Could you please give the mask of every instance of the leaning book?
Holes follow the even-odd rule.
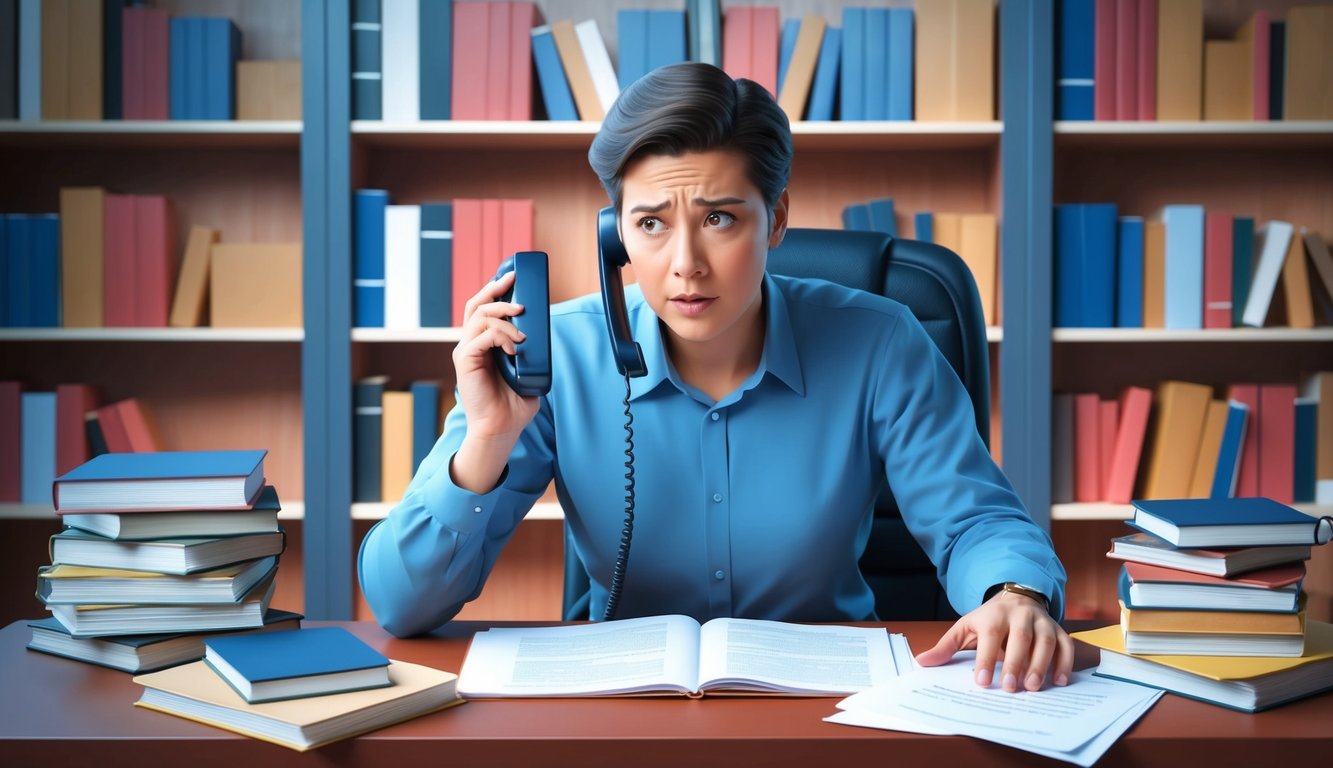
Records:
[[[1094,674],[1166,690],[1180,695],[1246,712],[1256,712],[1310,696],[1333,688],[1333,625],[1317,621],[1308,621],[1306,629],[1306,655],[1293,658],[1218,656],[1132,655],[1126,651],[1120,627],[1113,625],[1094,630],[1072,633],[1072,637],[1101,649],[1101,660]]]
[[[702,624],[687,616],[665,615],[578,625],[529,628],[495,628],[475,634],[460,672],[459,693],[466,697],[567,697],[633,695],[672,695],[701,696],[705,694],[827,696],[846,695],[892,679],[912,663],[904,636],[888,634],[884,629],[827,625],[806,625],[747,619],[715,619]]]
[[[201,660],[133,678],[145,691],[134,705],[173,715],[301,751],[307,750],[435,711],[462,702],[456,691],[457,676],[448,672],[400,661],[391,661],[388,669],[392,686],[290,700],[249,704]]]
[[[100,455],[56,478],[53,484],[53,498],[57,515],[72,511],[137,511],[203,509],[239,509],[252,507],[264,483],[263,461],[267,450],[235,450],[128,453],[108,453]]]

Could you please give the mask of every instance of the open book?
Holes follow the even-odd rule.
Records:
[[[905,638],[878,628],[793,624],[762,620],[717,618],[702,624],[687,616],[666,615],[579,625],[526,628],[494,628],[475,635],[459,675],[458,692],[465,697],[560,697],[678,693],[696,697],[706,693],[836,696],[864,690],[912,669],[915,664]]]

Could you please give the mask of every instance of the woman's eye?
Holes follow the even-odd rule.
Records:
[[[638,227],[646,234],[652,234],[662,227],[659,219],[648,217],[640,220]]]
[[[723,211],[715,211],[710,213],[706,219],[708,226],[715,227],[725,227],[729,226],[735,221],[735,217],[728,213]]]

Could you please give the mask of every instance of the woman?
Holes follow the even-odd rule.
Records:
[[[857,569],[879,484],[886,476],[910,529],[936,564],[954,607],[964,615],[920,663],[941,664],[962,648],[977,648],[977,683],[989,686],[996,660],[1003,658],[1002,687],[1011,691],[1065,683],[1072,666],[1072,642],[1059,626],[1065,575],[1045,532],[1033,524],[979,437],[964,387],[910,313],[894,301],[826,283],[767,275],[767,251],[781,243],[788,222],[791,133],[785,114],[761,86],[701,63],[662,67],[622,92],[594,141],[588,157],[613,203],[638,284],[626,290],[629,324],[647,363],[647,376],[621,379],[613,365],[601,297],[587,296],[551,308],[553,387],[541,398],[518,397],[493,368],[492,348],[513,352],[524,337],[508,319],[523,308],[500,300],[512,283],[510,275],[483,288],[467,303],[462,339],[454,350],[459,402],[398,506],[366,536],[358,565],[363,590],[379,621],[394,634],[416,634],[443,624],[479,592],[504,543],[553,478],[579,557],[591,573],[594,616],[606,604],[619,549],[625,491],[625,403],[633,412],[636,511],[632,556],[618,600],[618,617],[671,613],[816,621],[874,619],[873,596]]]

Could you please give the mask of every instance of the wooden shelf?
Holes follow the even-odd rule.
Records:
[[[1083,343],[1148,343],[1203,342],[1322,343],[1333,342],[1333,328],[1322,328],[1310,329],[1276,328],[1242,328],[1191,330],[1126,328],[1103,329],[1099,328],[1058,328],[1053,330],[1052,339],[1056,342]]]
[[[0,341],[83,342],[220,342],[299,343],[305,336],[302,328],[2,328],[0,332]]]
[[[1115,504],[1107,502],[1097,502],[1093,503],[1064,503],[1052,505],[1051,521],[1129,520],[1133,515],[1134,506],[1127,504]],[[1314,518],[1333,514],[1333,505],[1319,505],[1304,503],[1299,503],[1291,506]]]
[[[109,148],[130,147],[163,148],[286,147],[299,148],[303,125],[300,121],[114,121],[54,121],[44,122],[0,121],[0,147],[90,147]]]
[[[1333,121],[1225,121],[1203,122],[1109,121],[1058,121],[1053,124],[1057,147],[1089,148],[1132,147],[1142,148],[1161,147],[1166,148],[1185,147],[1210,150],[1221,148],[1292,148],[1333,147]]]
[[[382,503],[353,503],[351,511],[352,520],[380,520],[386,518],[394,503],[384,502]],[[537,502],[525,517],[525,520],[564,520],[563,510],[557,502]]]

